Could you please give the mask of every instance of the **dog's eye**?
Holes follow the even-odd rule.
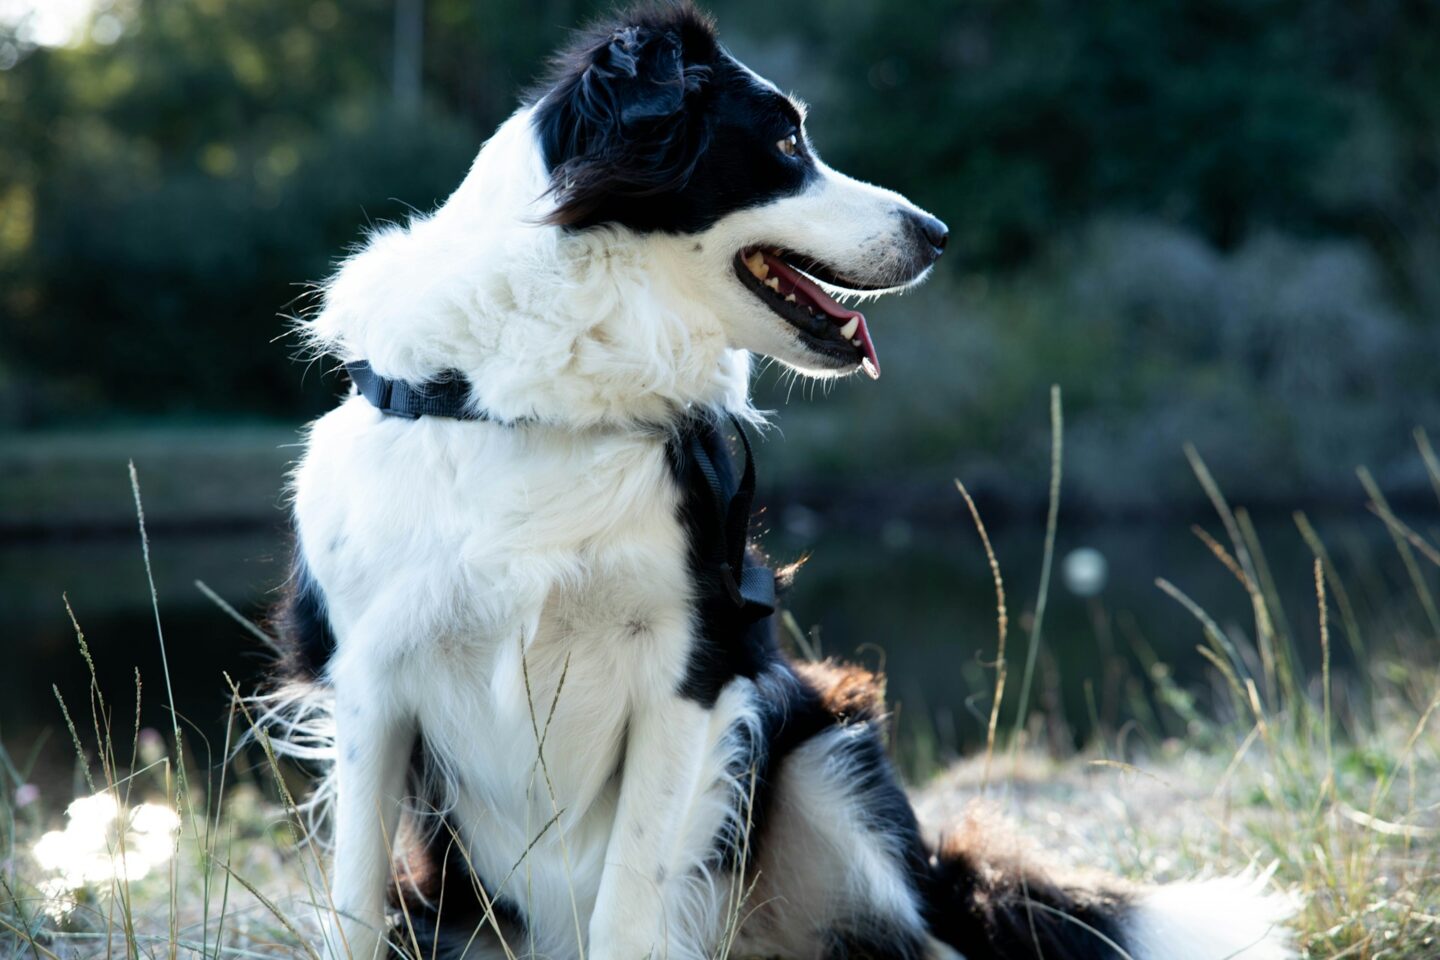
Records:
[[[793,133],[776,143],[777,149],[784,155],[788,157],[794,157],[798,149],[798,135]]]

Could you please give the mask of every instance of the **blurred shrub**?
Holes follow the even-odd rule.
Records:
[[[46,221],[26,264],[24,282],[36,287],[45,309],[19,312],[12,345],[31,376],[46,386],[35,396],[49,404],[101,410],[229,411],[293,416],[304,403],[299,368],[284,362],[290,350],[273,342],[285,329],[277,312],[296,309],[306,292],[303,281],[321,279],[358,235],[355,210],[377,221],[407,215],[407,205],[391,198],[396,183],[408,185],[410,201],[429,207],[453,189],[473,154],[474,134],[447,117],[397,118],[384,101],[358,101],[338,106],[301,139],[257,134],[199,148],[193,166],[164,170],[140,143],[116,140],[101,126],[76,122],[55,133],[65,143],[37,191]]]
[[[1440,422],[1433,370],[1420,358],[1437,355],[1440,333],[1434,325],[1409,325],[1393,305],[1382,267],[1373,253],[1353,241],[1304,240],[1265,231],[1225,256],[1175,229],[1134,222],[1104,225],[1087,233],[1083,248],[1068,265],[1076,323],[1121,341],[1109,365],[1119,383],[1107,388],[1102,376],[1072,435],[1078,481],[1092,498],[1112,508],[1178,494],[1176,489],[1145,492],[1146,479],[1185,471],[1175,452],[1186,440],[1194,442],[1235,493],[1253,502],[1294,496],[1328,498],[1354,489],[1353,469],[1361,462],[1380,469],[1410,458],[1412,427]],[[1157,456],[1173,466],[1145,462]]]

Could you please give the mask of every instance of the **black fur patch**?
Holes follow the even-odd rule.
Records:
[[[759,723],[754,735],[743,725],[731,731],[731,737],[748,740],[731,775],[753,786],[750,809],[739,820],[749,828],[744,836],[732,825],[717,836],[716,859],[733,869],[742,869],[755,861],[763,844],[782,764],[800,745],[842,724],[862,729],[838,747],[853,775],[854,795],[865,799],[865,821],[873,830],[887,834],[904,854],[904,870],[919,883],[928,876],[928,860],[909,801],[895,779],[880,733],[883,705],[878,680],[866,672],[833,664],[792,664],[779,648],[773,616],[750,623],[722,583],[713,558],[724,553],[726,526],[716,511],[715,498],[696,458],[682,455],[686,444],[697,439],[704,448],[726,500],[737,487],[736,468],[723,434],[709,420],[695,419],[683,427],[671,447],[671,463],[682,492],[681,517],[689,542],[689,564],[697,595],[696,632],[680,694],[710,709],[726,685],[740,676],[755,682]],[[752,550],[746,556],[747,565],[760,562]]]
[[[844,758],[851,795],[863,801],[863,813],[859,816],[870,832],[887,836],[902,852],[904,868],[918,889],[929,870],[928,856],[920,835],[919,826],[907,796],[898,782],[876,723],[868,723],[862,735],[848,737],[835,752]]]
[[[443,777],[436,767],[435,755],[422,733],[416,740],[409,763],[408,786],[414,812],[407,813],[393,868],[397,881],[387,889],[393,927],[390,936],[393,960],[461,960],[463,956],[492,955],[498,951],[500,936],[513,950],[524,942],[527,927],[521,908],[472,871],[470,859],[464,853],[458,824],[438,812],[444,800],[435,792]]]
[[[836,696],[799,671],[810,665],[794,665],[775,647],[768,665],[754,677],[760,724],[752,737],[747,726],[736,726],[730,736],[747,742],[730,774],[744,786],[751,800],[738,825],[728,826],[717,838],[716,861],[731,869],[743,869],[756,862],[763,850],[783,764],[801,746],[820,735],[843,725],[853,732],[834,747],[834,756],[852,774],[848,782],[852,796],[863,803],[862,819],[869,830],[886,835],[903,856],[902,868],[913,878],[918,893],[928,881],[930,871],[926,851],[908,799],[895,777],[880,731],[881,715],[839,711]]]
[[[779,658],[772,617],[752,622],[733,600],[714,559],[728,555],[726,525],[698,459],[684,454],[688,444],[698,441],[713,465],[726,504],[737,487],[736,469],[723,434],[708,420],[696,418],[683,425],[670,446],[669,457],[673,475],[682,492],[679,519],[686,530],[689,549],[688,564],[697,599],[696,620],[698,632],[692,646],[679,694],[708,708],[713,707],[725,685],[737,677],[754,678]],[[759,558],[747,549],[745,566],[759,565]]]
[[[552,75],[538,96],[534,124],[558,205],[549,222],[579,228],[612,222],[643,232],[699,233],[726,214],[798,192],[817,172],[796,107],[732,58],[717,41],[712,22],[685,2],[642,7],[589,29],[555,59]],[[794,157],[782,154],[776,144],[794,133],[802,137]]]
[[[920,960],[927,955],[926,942],[922,934],[918,930],[889,928],[881,921],[870,921],[863,930],[835,930],[828,935],[824,956],[825,960]]]
[[[392,955],[396,960],[457,960],[468,955],[490,954],[499,946],[496,930],[513,949],[525,942],[525,923],[520,909],[505,897],[492,895],[492,889],[472,873],[450,822],[444,821],[435,826],[428,843],[409,852],[397,871],[401,882],[389,890],[392,906],[399,911],[393,916]]]
[[[291,576],[284,596],[272,620],[279,647],[278,675],[285,679],[315,682],[324,680],[324,672],[336,648],[336,640],[326,613],[324,595],[305,562],[303,551],[297,539],[293,555]]]
[[[1003,824],[992,831],[981,821],[972,821],[956,834],[945,839],[935,856],[927,898],[927,918],[934,935],[960,952],[969,960],[1112,960],[1120,955],[1115,946],[1130,949],[1123,939],[1122,922],[1130,906],[1126,893],[1080,882],[1062,883],[1042,873],[1033,862],[1003,847]]]

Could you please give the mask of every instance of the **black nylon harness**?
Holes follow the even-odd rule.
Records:
[[[688,512],[684,520],[690,528],[692,544],[710,544],[709,556],[698,558],[710,575],[699,577],[702,606],[707,594],[720,593],[734,607],[744,625],[773,615],[776,599],[774,571],[747,558],[750,519],[756,483],[753,452],[741,423],[732,414],[729,419],[746,453],[744,467],[738,481],[730,478],[728,448],[712,417],[691,416],[670,441],[670,455],[680,482],[692,484],[710,510]],[[349,361],[345,366],[359,394],[385,415],[414,420],[426,416],[514,425],[470,404],[471,388],[464,375],[452,372],[419,384],[384,377],[374,372],[367,361]]]

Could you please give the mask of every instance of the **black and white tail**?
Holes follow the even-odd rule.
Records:
[[[1004,840],[1008,833],[1001,826],[977,817],[943,838],[933,855],[926,899],[932,936],[970,960],[1250,960],[1288,960],[1295,957],[1286,923],[1296,908],[1286,895],[1267,891],[1266,877],[1242,876],[1151,887],[1132,887],[1110,878],[1047,872]]]

